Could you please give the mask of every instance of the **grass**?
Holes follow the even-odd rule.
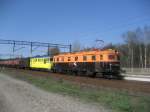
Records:
[[[99,105],[102,105],[114,111],[115,112],[150,112],[150,97],[148,96],[132,96],[125,92],[118,91],[112,90],[108,90],[102,89],[104,90],[98,90],[87,87],[89,88],[87,88],[67,82],[61,79],[57,80],[55,80],[50,77],[37,77],[30,75],[18,75],[14,74],[16,75],[10,75],[12,76],[26,81],[38,87],[47,91],[61,94],[66,95],[67,95],[78,98],[83,101],[88,102],[95,103]]]

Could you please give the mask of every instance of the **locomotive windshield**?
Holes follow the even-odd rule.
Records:
[[[108,55],[108,59],[113,60],[115,60],[115,55]]]

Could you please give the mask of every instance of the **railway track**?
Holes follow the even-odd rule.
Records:
[[[6,73],[13,73],[23,75],[23,74],[28,75],[36,76],[41,77],[50,77],[54,79],[55,80],[62,80],[70,82],[76,84],[81,85],[79,86],[92,87],[98,89],[112,89],[130,92],[131,94],[133,93],[134,95],[143,94],[143,93],[146,94],[150,95],[150,82],[133,81],[127,80],[111,80],[100,78],[94,78],[86,77],[76,76],[61,74],[56,73],[52,73],[40,71],[23,70],[21,69],[5,69],[7,70],[2,70]]]
[[[150,82],[150,76],[148,75],[125,75],[125,78],[123,79],[128,80],[132,80],[139,81]]]

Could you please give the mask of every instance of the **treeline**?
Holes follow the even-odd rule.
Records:
[[[135,67],[138,68],[146,68],[150,67],[150,27],[148,26],[143,27],[145,28],[137,28],[137,29],[133,31],[129,31],[123,34],[122,37],[124,41],[124,43],[120,44],[115,44],[117,45],[111,44],[109,44],[104,47],[104,49],[109,48],[114,48],[118,50],[119,52],[120,50],[121,59],[121,63],[122,67],[135,68]]]

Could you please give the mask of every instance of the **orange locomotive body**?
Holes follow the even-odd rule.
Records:
[[[115,50],[109,49],[107,50],[99,50],[85,51],[70,53],[66,53],[57,55],[53,57],[54,66],[53,70],[56,72],[72,73],[79,74],[89,75],[94,77],[94,76],[98,75],[102,75],[103,77],[112,78],[120,78],[120,66],[119,53]]]

